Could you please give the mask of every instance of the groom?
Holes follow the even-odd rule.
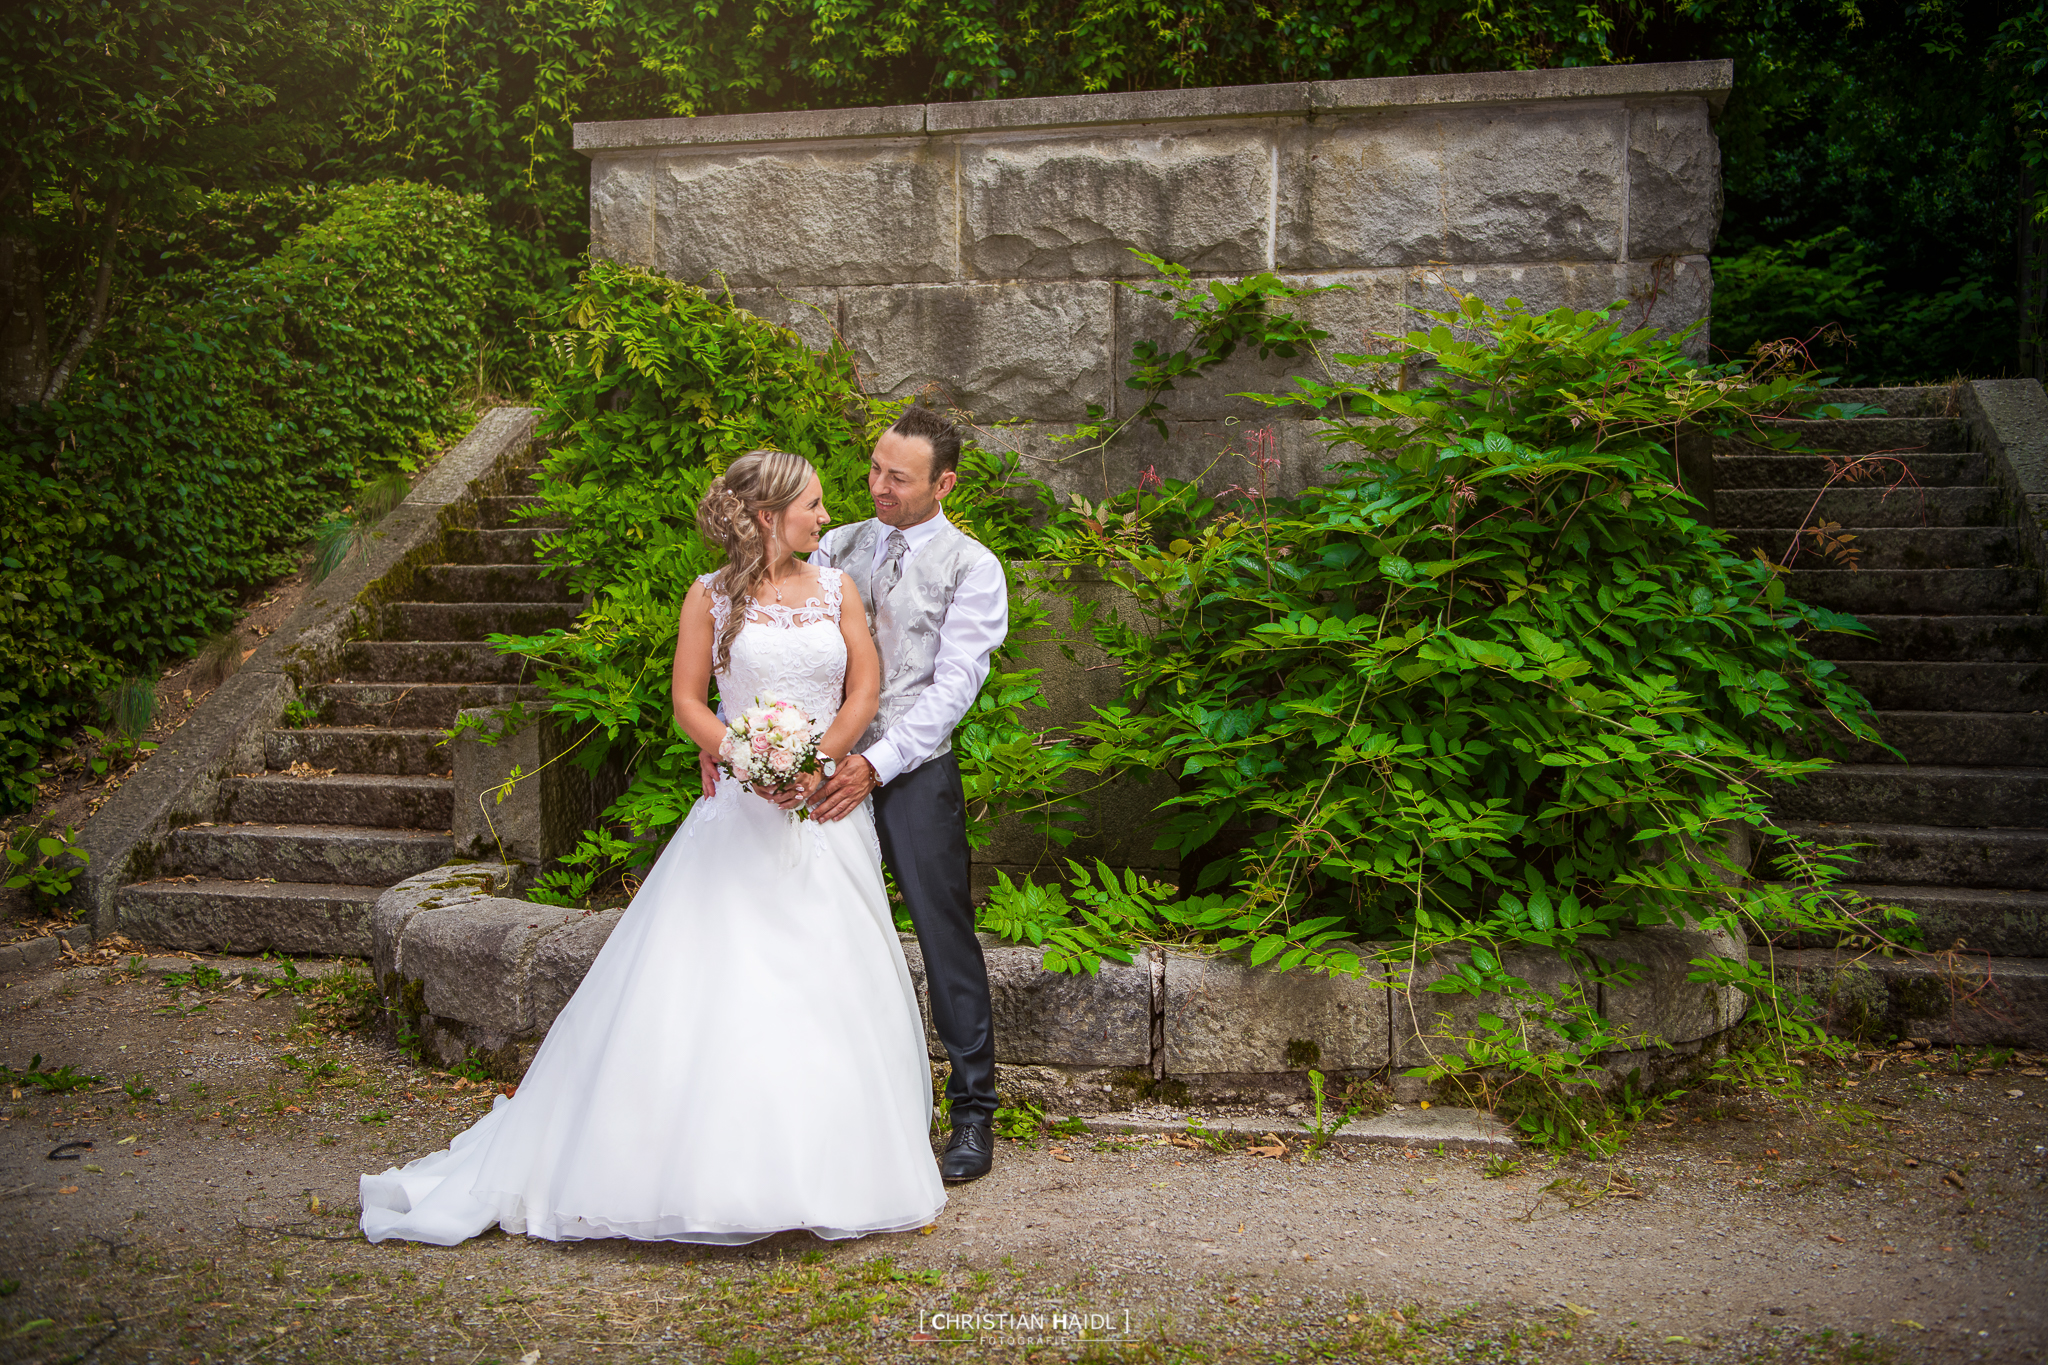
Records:
[[[993,553],[946,521],[940,504],[955,485],[962,438],[953,423],[930,408],[912,406],[877,440],[868,481],[876,518],[828,532],[809,562],[838,567],[850,576],[866,604],[880,659],[883,683],[876,718],[858,746],[811,799],[816,819],[841,819],[872,793],[882,854],[907,904],[923,954],[933,1019],[952,1066],[947,1086],[952,1130],[940,1167],[948,1183],[978,1179],[991,1169],[995,1095],[990,988],[970,900],[963,786],[949,737],[978,694],[1009,625],[1004,569]]]

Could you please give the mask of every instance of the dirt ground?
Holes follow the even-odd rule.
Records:
[[[496,1361],[1040,1360],[1799,1361],[2040,1361],[2048,1331],[2048,1080],[2038,1059],[1872,1052],[1821,1077],[1805,1101],[1692,1094],[1643,1126],[1613,1163],[1553,1162],[1529,1151],[1511,1172],[1482,1156],[1384,1148],[1334,1148],[1312,1161],[1087,1137],[1001,1143],[994,1175],[956,1190],[926,1232],[831,1244],[793,1233],[740,1249],[602,1242],[552,1244],[491,1233],[455,1249],[366,1244],[355,1231],[357,1176],[438,1148],[489,1105],[490,1087],[414,1067],[285,990],[179,988],[110,967],[70,967],[0,983],[0,1057],[13,1071],[0,1111],[0,1360],[37,1362]],[[64,1066],[107,1079],[61,1095],[22,1075],[39,1053],[44,1075]]]

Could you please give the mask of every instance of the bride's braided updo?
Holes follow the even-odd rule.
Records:
[[[769,549],[756,516],[764,512],[779,515],[802,494],[817,472],[803,457],[777,450],[756,449],[740,457],[709,485],[697,504],[697,523],[707,538],[724,549],[728,562],[714,575],[713,590],[725,595],[732,607],[714,642],[713,669],[720,672],[729,667],[731,645],[744,623],[767,566]]]

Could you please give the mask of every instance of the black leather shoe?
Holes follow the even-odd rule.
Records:
[[[977,1179],[988,1174],[992,1167],[993,1142],[990,1125],[985,1122],[968,1122],[954,1127],[940,1161],[941,1178],[948,1183],[959,1183]]]

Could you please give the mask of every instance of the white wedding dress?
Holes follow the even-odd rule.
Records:
[[[516,1092],[441,1151],[360,1181],[363,1231],[373,1243],[391,1237],[452,1246],[492,1226],[551,1240],[605,1237],[738,1244],[797,1228],[831,1240],[928,1225],[947,1199],[928,1138],[933,1098],[930,1066],[911,980],[886,898],[872,813],[867,803],[833,824],[799,821],[727,778],[687,816],[545,1039]],[[841,706],[846,654],[839,626],[841,573],[822,569],[821,595],[800,608],[754,607],[717,682],[728,706],[771,695],[789,698],[824,725]],[[722,623],[730,605],[714,596],[713,615]]]

